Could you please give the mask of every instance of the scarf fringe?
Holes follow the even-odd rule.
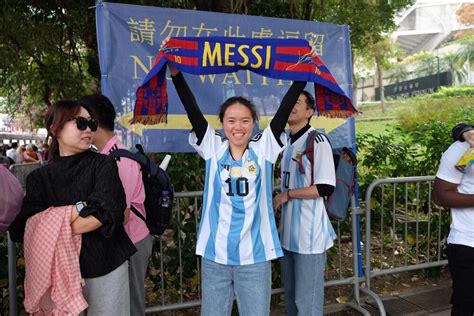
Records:
[[[156,115],[135,115],[130,122],[130,124],[140,123],[144,125],[153,125],[161,123],[167,123],[167,115],[165,114],[158,114]]]
[[[322,116],[330,118],[336,118],[347,119],[353,116],[356,116],[359,112],[346,111],[338,110],[327,110],[323,111],[318,111],[318,116]]]

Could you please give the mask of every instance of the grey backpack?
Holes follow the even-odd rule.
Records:
[[[340,148],[332,148],[336,178],[336,185],[333,193],[329,196],[324,198],[325,207],[328,215],[331,219],[341,221],[345,218],[350,201],[355,188],[357,159],[352,150],[346,147]],[[311,184],[314,180],[314,176],[313,172],[315,163],[314,158],[314,144],[316,136],[321,133],[315,130],[307,136],[306,148],[302,156],[306,155],[311,164]],[[298,163],[300,172],[304,174],[304,169],[301,158]]]

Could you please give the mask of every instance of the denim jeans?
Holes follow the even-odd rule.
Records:
[[[271,261],[255,264],[236,266],[219,264],[209,260],[202,258],[202,298],[201,315],[206,316],[222,316],[231,315],[234,295],[236,297],[239,314],[242,315],[268,316],[270,312],[271,288]]]
[[[284,250],[284,256],[281,260],[281,265],[285,294],[285,302],[288,315],[291,316],[302,315],[307,316],[312,315],[319,316],[323,316],[324,294],[324,273],[326,257],[325,253],[319,254],[301,254]]]

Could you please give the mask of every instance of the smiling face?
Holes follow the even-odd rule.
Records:
[[[300,95],[296,103],[293,108],[291,113],[288,119],[288,123],[291,125],[305,125],[308,123],[308,119],[311,118],[314,112],[313,108],[308,108],[307,103],[307,98],[304,94],[300,94]]]
[[[89,149],[92,143],[92,136],[93,134],[89,126],[88,126],[82,131],[78,129],[76,121],[74,118],[78,117],[82,117],[90,121],[91,116],[85,108],[81,107],[79,113],[73,118],[65,123],[62,128],[58,133],[57,138],[59,146],[59,150],[60,156],[68,156],[77,154],[85,151]]]
[[[229,106],[225,111],[222,122],[225,134],[229,141],[230,146],[236,148],[243,149],[247,147],[250,138],[255,124],[250,109],[238,102]]]

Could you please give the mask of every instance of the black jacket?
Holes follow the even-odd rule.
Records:
[[[114,270],[135,253],[136,249],[128,237],[123,227],[124,213],[126,207],[125,194],[118,173],[117,166],[114,160],[90,150],[76,155],[63,157],[55,156],[51,162],[29,174],[27,178],[26,193],[21,211],[9,227],[10,236],[13,241],[22,242],[26,223],[28,218],[51,207],[56,207],[74,204],[79,201],[84,201],[88,204],[81,212],[82,218],[92,214],[104,225],[96,230],[83,234],[80,258],[81,277],[88,278],[100,277]]]

